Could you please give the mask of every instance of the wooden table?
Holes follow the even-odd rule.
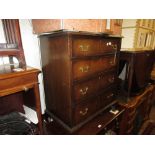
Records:
[[[23,97],[23,104],[35,110],[36,110],[37,115],[38,119],[38,122],[39,134],[43,134],[42,121],[41,108],[39,91],[38,84],[38,75],[40,72],[40,70],[31,67],[27,67],[23,69],[17,71],[13,70],[16,68],[9,67],[5,68],[1,67],[0,70],[0,97],[3,97],[15,94],[15,99],[17,99],[18,95],[16,98],[16,94],[19,93],[21,93]],[[17,100],[17,104],[18,104],[18,100]],[[2,109],[0,109],[0,110],[4,110]],[[4,102],[3,104],[5,104]]]

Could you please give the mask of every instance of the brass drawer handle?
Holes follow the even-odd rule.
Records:
[[[26,93],[27,91],[30,89],[24,86],[23,89]]]
[[[111,42],[107,42],[106,45],[107,46],[111,46],[112,43]]]
[[[112,44],[112,42],[108,42],[107,41],[106,46],[110,46],[114,49],[117,50],[117,44]]]
[[[114,77],[110,78],[107,80],[111,83],[113,83],[115,79]]]
[[[83,88],[85,89],[80,89],[80,93],[83,95],[85,95],[87,93],[88,89],[88,87]]]
[[[86,107],[84,111],[80,111],[80,114],[84,116],[85,115],[86,115],[88,111],[88,107],[87,109]]]
[[[101,128],[103,126],[100,124],[96,127]]]
[[[79,68],[81,72],[85,72],[85,73],[89,71],[89,66],[83,66],[85,67],[81,67]]]
[[[117,50],[117,44],[113,44],[115,45],[111,45],[113,49]]]
[[[115,63],[114,61],[110,61],[109,63],[112,67],[113,65],[114,67]]]
[[[89,45],[79,45],[80,50],[83,52],[87,52],[89,49]]]
[[[114,94],[112,93],[106,97],[108,98],[108,99],[114,96]]]

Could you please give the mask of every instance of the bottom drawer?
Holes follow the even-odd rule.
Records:
[[[118,134],[119,124],[118,118],[115,119],[109,124],[105,127],[104,126],[103,130],[102,130],[97,134],[100,135],[114,135]]]
[[[96,97],[90,99],[81,103],[77,104],[74,109],[74,123],[73,123],[74,125],[79,123],[85,120],[89,117],[94,114],[98,111],[101,110],[112,103],[115,99],[116,93],[114,85],[113,87],[106,90],[102,93]]]
[[[95,98],[94,98],[82,103],[80,103],[77,105],[76,106],[74,110],[74,124],[77,124],[83,121],[93,114],[98,110],[100,109],[100,102],[98,97],[97,97]]]
[[[109,129],[110,130],[115,130],[113,131],[117,134],[119,134],[120,126],[120,124],[119,126],[122,116],[123,111],[124,113],[124,108],[120,107],[116,102],[115,106],[116,108],[119,112],[117,114],[113,114],[109,112],[111,108],[109,108],[105,111],[97,116],[93,119],[80,128],[75,134],[84,135],[89,135],[104,134],[108,134]]]

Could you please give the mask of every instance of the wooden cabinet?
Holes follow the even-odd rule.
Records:
[[[122,85],[123,87],[123,92],[125,96],[129,97],[137,94],[141,92],[145,89],[148,84],[151,77],[151,72],[153,68],[153,65],[155,57],[155,51],[153,50],[149,50],[151,51],[121,51],[120,54],[120,69],[121,71],[124,65],[125,72],[122,72],[122,77],[123,81],[124,81]]]
[[[47,113],[64,127],[69,133],[73,133],[83,125],[93,118],[99,113],[103,111],[108,107],[112,105],[116,98],[116,91],[117,77],[116,77],[118,65],[118,55],[120,48],[121,38],[119,37],[103,35],[103,34],[86,33],[80,32],[62,31],[57,33],[45,34],[40,35],[40,42],[42,62],[43,73],[45,90]]]
[[[106,33],[104,32],[117,35],[121,35],[121,30],[122,20],[120,19],[33,19],[32,21],[33,29],[34,33],[39,34],[44,32],[48,32],[62,30],[80,31],[85,31],[97,33],[101,33],[99,32]],[[91,44],[91,39],[90,42]],[[80,42],[82,43],[81,40]]]

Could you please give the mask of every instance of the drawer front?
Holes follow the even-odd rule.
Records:
[[[100,75],[97,77],[93,79],[89,80],[85,82],[74,85],[73,91],[74,93],[74,99],[77,100],[87,97],[95,93],[96,93],[101,90],[107,87],[115,82],[115,74],[113,73],[105,75]]]
[[[74,57],[81,56],[89,56],[96,55],[100,53],[100,39],[84,38],[73,38],[72,46],[73,54]]]
[[[118,118],[115,119],[109,124],[101,130],[102,131],[97,134],[100,135],[116,135],[117,133],[118,128],[117,130],[118,126],[119,125],[117,125],[119,121],[118,122]],[[102,122],[100,125],[99,123],[97,127],[100,128],[102,127]]]
[[[119,125],[121,121],[123,111],[122,107],[121,107],[117,105],[116,104],[116,109],[120,110],[119,111],[119,114],[118,112],[117,116],[113,114],[112,114],[109,112],[111,108],[109,108],[102,113],[101,113],[94,118],[78,130],[76,134],[81,135],[89,135],[104,134],[110,129],[114,129],[115,132],[118,133],[120,132],[119,129],[121,126]]]
[[[115,51],[119,50],[119,43],[117,39],[111,38],[93,38],[89,37],[91,38],[85,37],[73,37],[72,43],[72,47],[73,55],[74,57],[83,56],[92,56],[105,54],[107,52],[117,52]]]
[[[106,38],[107,39],[102,39],[101,42],[101,46],[100,47],[102,52],[115,52],[119,50],[118,47],[119,49],[118,44],[118,40],[114,39]]]
[[[104,57],[100,58],[102,57],[92,60],[93,59],[85,60],[81,60],[73,61],[73,78],[74,80],[78,80],[78,79],[87,77],[93,75],[93,74],[108,70],[113,68],[116,67],[116,57],[117,56],[113,55],[109,57]]]
[[[25,89],[24,86],[25,85],[37,82],[37,75],[35,74],[25,74],[27,75],[19,76],[18,76],[14,78],[10,78],[2,80],[0,80],[0,91],[7,90],[7,89],[11,89],[19,87],[23,87],[23,91]]]
[[[106,107],[107,106],[111,103],[116,99],[116,87],[113,87],[107,90],[106,89],[106,93],[105,91],[101,96],[100,94],[100,103],[102,108]]]
[[[83,121],[96,112],[100,109],[99,98],[94,98],[92,99],[87,101],[83,103],[81,103],[77,105],[76,106],[74,110],[74,123],[77,124]]]

